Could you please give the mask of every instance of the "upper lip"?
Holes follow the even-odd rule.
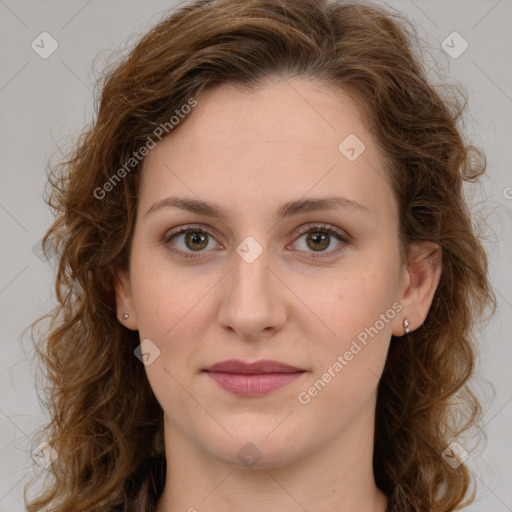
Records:
[[[289,365],[285,363],[273,360],[263,360],[252,363],[247,363],[240,360],[231,359],[216,363],[209,367],[204,369],[204,371],[219,372],[228,373],[247,374],[278,373],[288,373],[305,371],[303,369]]]

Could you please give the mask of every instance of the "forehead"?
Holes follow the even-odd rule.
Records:
[[[244,92],[229,83],[204,91],[189,116],[150,151],[144,162],[140,194],[142,203],[149,208],[153,202],[178,192],[206,199],[220,195],[224,200],[242,207],[258,197],[277,204],[304,196],[310,191],[312,195],[338,193],[376,209],[389,205],[391,190],[385,176],[383,162],[376,144],[366,129],[357,104],[350,96],[309,81],[276,80],[259,89]]]
[[[223,84],[202,93],[190,116],[173,134],[177,143],[193,134],[195,144],[199,147],[207,144],[210,150],[228,147],[233,148],[242,143],[249,143],[253,144],[271,142],[289,143],[306,142],[310,145],[320,145],[326,148],[337,148],[338,139],[346,131],[359,134],[361,138],[366,138],[366,132],[357,103],[347,94],[307,80],[280,80],[274,79],[261,87],[249,91],[241,90],[234,84]]]

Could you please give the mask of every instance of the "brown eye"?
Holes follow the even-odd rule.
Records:
[[[207,231],[199,227],[191,226],[183,226],[167,235],[164,239],[164,243],[177,248],[171,248],[172,251],[183,257],[196,257],[193,253],[198,253],[205,252],[210,242],[213,242],[213,236]],[[213,243],[211,248],[218,247],[218,244]]]
[[[204,249],[207,245],[207,237],[210,236],[206,233],[198,231],[190,231],[185,233],[185,245],[189,248],[193,250],[200,250]],[[205,243],[206,240],[206,245]]]
[[[188,258],[202,257],[202,253],[207,253],[210,249],[223,248],[221,244],[216,244],[213,235],[208,231],[199,226],[188,225],[176,229],[163,238],[164,243],[170,247],[168,248],[181,257]],[[304,226],[295,240],[294,244],[306,234],[305,243],[302,248],[299,248],[299,252],[309,253],[311,257],[326,257],[338,252],[350,243],[350,238],[339,230],[324,224]],[[333,245],[333,241],[337,241],[337,245],[332,249],[327,249]]]
[[[330,246],[330,239],[331,235],[327,233],[319,232],[314,231],[309,233],[306,239],[309,247],[310,247],[315,251],[322,251]]]
[[[305,239],[305,248],[298,250],[302,250],[306,252],[314,252],[319,253],[319,256],[328,256],[338,251],[338,247],[342,248],[349,243],[349,239],[340,231],[324,224],[318,224],[313,226],[309,225],[301,229],[298,241],[304,235],[308,235]],[[333,239],[337,241],[338,245],[332,250],[325,250],[332,245]],[[313,253],[313,257],[316,257]]]

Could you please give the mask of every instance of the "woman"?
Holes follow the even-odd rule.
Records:
[[[466,496],[471,484],[459,435],[478,422],[481,406],[467,385],[474,363],[473,324],[495,300],[487,279],[487,257],[472,227],[461,183],[475,180],[486,168],[480,151],[466,144],[456,124],[463,110],[459,99],[440,96],[428,81],[413,46],[414,33],[400,17],[373,5],[312,0],[222,0],[185,4],[149,31],[104,81],[97,118],[54,180],[50,203],[59,215],[45,236],[61,251],[57,285],[59,305],[52,315],[46,343],[37,349],[49,372],[51,421],[40,436],[56,453],[48,467],[55,481],[27,505],[27,510],[84,511],[256,511],[452,511],[473,501]],[[455,398],[467,421],[454,421]]]

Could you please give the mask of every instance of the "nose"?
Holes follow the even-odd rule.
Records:
[[[287,311],[286,302],[289,298],[291,293],[287,288],[283,278],[280,274],[278,265],[271,258],[270,252],[266,247],[253,261],[250,252],[255,246],[250,247],[247,253],[243,253],[243,243],[239,247],[240,253],[234,252],[232,257],[233,265],[223,280],[220,290],[219,322],[222,328],[236,332],[240,338],[255,340],[271,336],[282,329],[287,319]]]

